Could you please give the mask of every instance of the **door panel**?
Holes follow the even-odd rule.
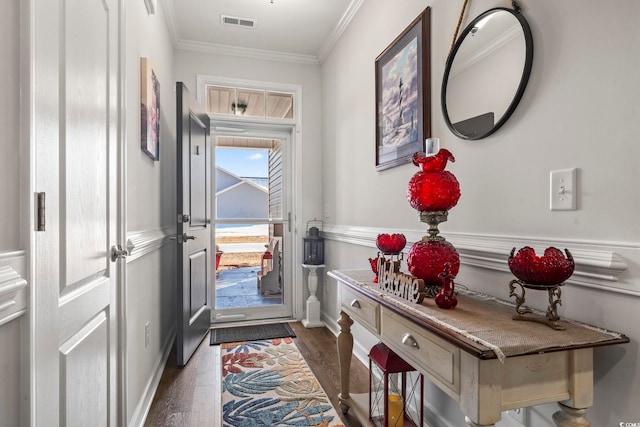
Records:
[[[190,324],[194,319],[194,317],[200,312],[202,308],[207,306],[207,265],[208,255],[206,250],[190,255]]]
[[[210,187],[207,181],[207,165],[211,163],[208,158],[208,138],[207,131],[208,127],[192,112],[189,116],[189,145],[190,157],[189,155],[190,168],[189,179],[192,181],[189,184],[190,197],[191,227],[205,227],[207,218],[207,206],[210,199],[207,195],[206,190]]]
[[[62,395],[66,396],[66,403],[60,415],[61,426],[108,426],[108,405],[107,407],[109,389],[107,380],[109,366],[106,362],[109,356],[108,339],[109,332],[107,316],[102,312],[62,344],[60,348],[61,358],[60,387]],[[95,411],[85,411],[86,407],[95,408]]]
[[[177,226],[178,256],[178,303],[177,362],[180,367],[185,365],[208,331],[210,324],[210,299],[209,292],[210,276],[208,272],[213,261],[211,253],[210,199],[208,195],[210,191],[210,129],[208,116],[182,82],[176,84],[177,98],[177,194],[178,222]]]
[[[70,0],[64,1],[34,0],[31,12],[37,25],[33,29],[33,61],[32,112],[35,191],[46,193],[46,231],[35,232],[33,252],[34,276],[31,319],[35,333],[32,346],[33,362],[32,425],[61,426],[118,426],[117,375],[117,284],[115,263],[111,262],[110,247],[116,244],[116,205],[117,195],[116,163],[119,128],[118,115],[119,19],[121,12],[117,0]]]

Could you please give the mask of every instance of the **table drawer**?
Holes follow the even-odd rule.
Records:
[[[381,336],[385,343],[415,368],[421,371],[432,380],[442,384],[458,395],[460,388],[459,381],[460,361],[460,350],[453,345],[447,342],[406,319],[383,307],[381,315]]]
[[[341,309],[363,326],[378,335],[380,331],[380,306],[368,298],[352,290],[346,286],[342,286],[341,293]]]

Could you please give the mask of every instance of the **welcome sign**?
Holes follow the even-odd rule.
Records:
[[[420,304],[423,300],[425,295],[425,285],[423,280],[413,276],[399,271],[399,267],[400,261],[387,260],[385,257],[380,256],[378,259],[378,282],[380,289],[391,294],[402,298],[414,303]]]

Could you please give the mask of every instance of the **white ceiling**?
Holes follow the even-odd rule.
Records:
[[[324,59],[364,0],[161,0],[169,24],[170,32],[176,48],[246,56],[276,59],[293,62],[319,63]],[[221,24],[221,13],[235,17],[253,19],[257,21],[254,29]]]

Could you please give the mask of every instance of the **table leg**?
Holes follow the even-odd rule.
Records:
[[[467,425],[467,427],[494,427],[495,425],[496,424],[483,425],[472,422],[468,417],[465,417],[465,421]]]
[[[557,427],[591,427],[592,425],[585,417],[587,409],[582,409],[572,408],[568,406],[558,402],[558,404],[561,410],[553,414],[553,420]]]
[[[349,406],[346,402],[349,397],[350,367],[353,348],[353,337],[351,333],[351,325],[353,324],[353,320],[343,311],[341,311],[338,323],[340,327],[340,331],[337,338],[337,347],[339,360],[340,378],[340,393],[338,397],[341,410],[344,413],[348,412]]]

